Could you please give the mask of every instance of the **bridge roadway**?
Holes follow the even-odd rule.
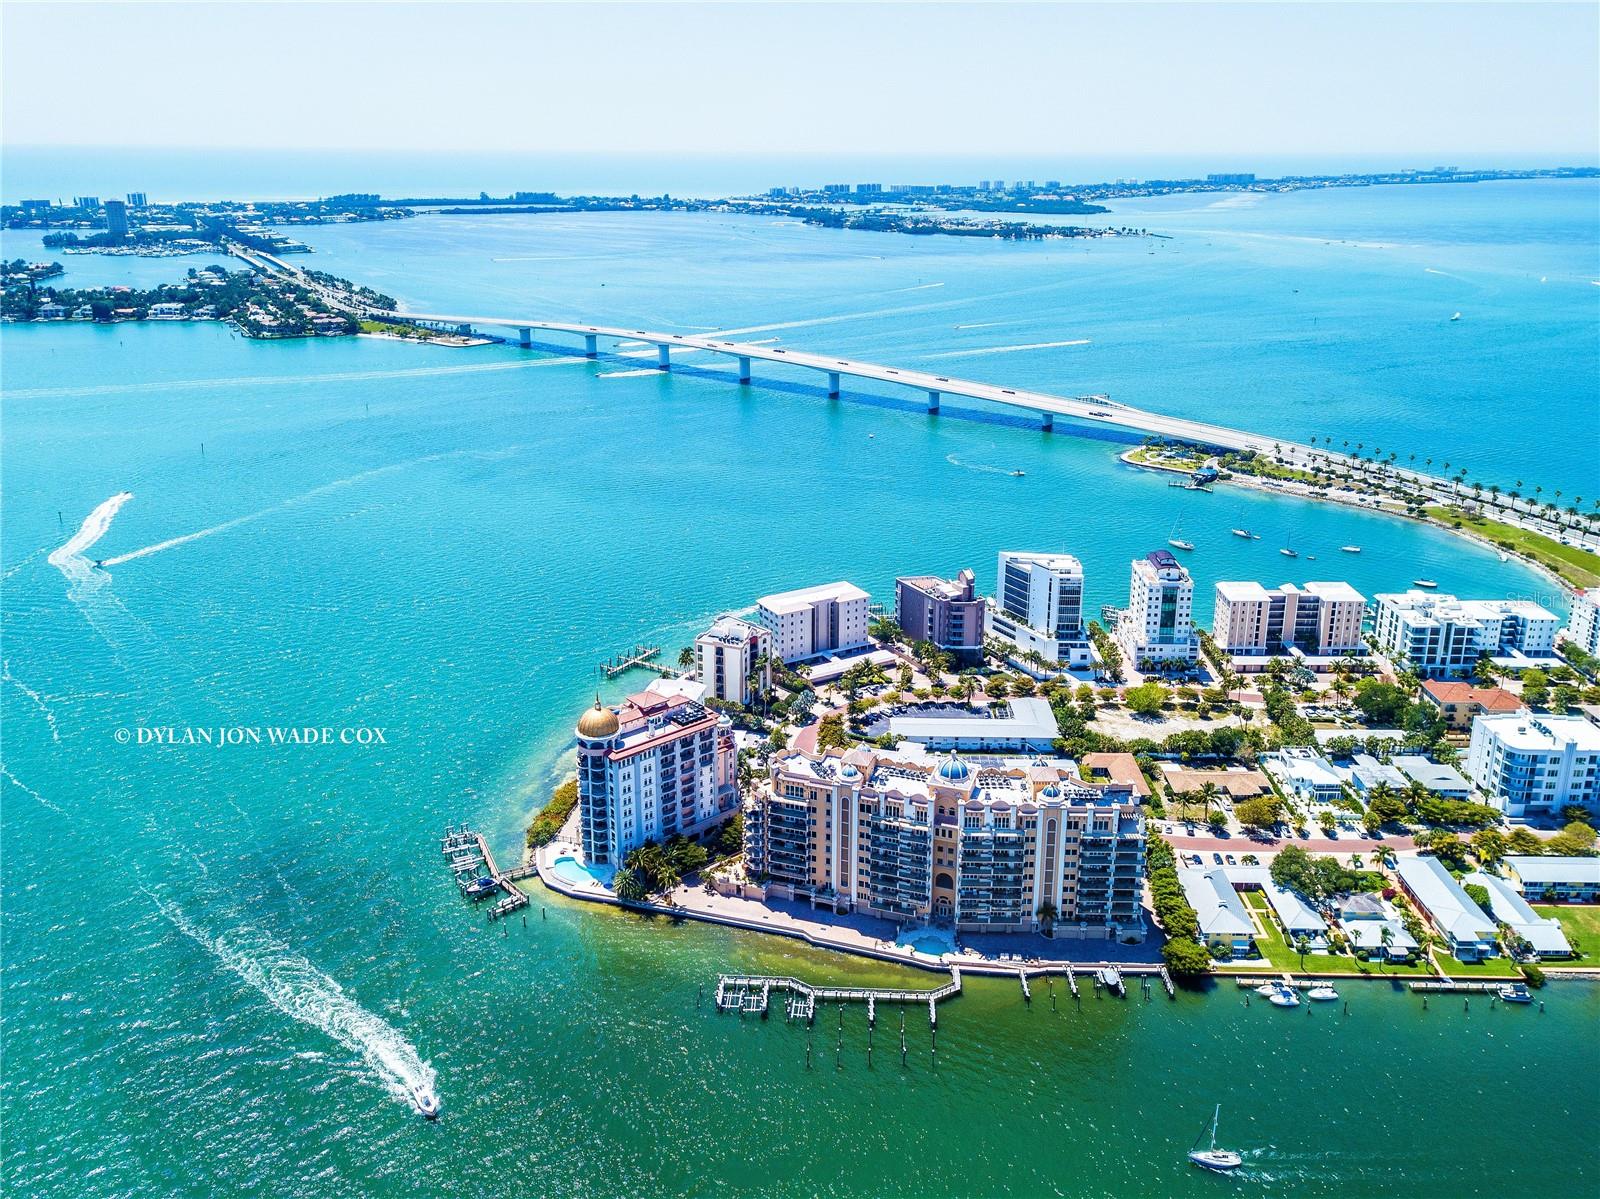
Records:
[[[530,342],[532,329],[583,336],[586,356],[596,357],[599,337],[657,346],[657,369],[669,370],[672,348],[709,352],[738,359],[740,383],[750,382],[750,362],[757,360],[815,370],[827,375],[829,396],[839,395],[841,379],[846,377],[909,387],[926,393],[929,412],[938,412],[942,396],[958,396],[1020,409],[1040,415],[1047,430],[1058,415],[1223,449],[1264,451],[1306,449],[1280,439],[1226,427],[1159,414],[1117,403],[1102,396],[1065,397],[814,353],[792,349],[722,340],[713,335],[681,334],[497,316],[394,312],[375,315],[451,325],[491,326],[516,330],[525,346]]]

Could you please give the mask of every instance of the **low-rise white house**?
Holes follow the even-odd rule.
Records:
[[[1303,746],[1289,746],[1279,751],[1275,760],[1275,771],[1286,787],[1299,799],[1306,802],[1331,803],[1343,796],[1344,790],[1343,778],[1337,769],[1316,750]]]
[[[1219,870],[1183,869],[1179,873],[1180,881],[1189,904],[1196,911],[1200,939],[1214,952],[1222,956],[1242,956],[1251,950],[1255,929],[1244,903],[1225,873]]]
[[[1600,902],[1600,857],[1510,855],[1502,860],[1509,877],[1520,889],[1525,898],[1544,902],[1583,903]]]
[[[1474,962],[1498,954],[1496,922],[1470,898],[1437,858],[1430,856],[1400,857],[1395,871],[1403,890],[1427,917],[1445,940],[1452,954],[1464,962]]]
[[[1521,938],[1528,943],[1539,957],[1571,957],[1572,949],[1557,919],[1539,917],[1507,879],[1477,871],[1466,876],[1462,882],[1484,887],[1488,893],[1491,914],[1498,922],[1506,924]]]

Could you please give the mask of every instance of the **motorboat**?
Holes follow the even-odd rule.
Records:
[[[1299,1006],[1300,1000],[1296,991],[1285,984],[1278,984],[1267,998],[1272,1005],[1280,1007],[1290,1008]]]
[[[1319,984],[1310,988],[1306,994],[1309,999],[1315,1001],[1336,1001],[1340,998],[1338,991],[1330,984]]]
[[[1267,997],[1275,993],[1281,984],[1274,982],[1265,982],[1255,988],[1255,992],[1258,996]]]
[[[1362,547],[1357,545],[1340,546],[1342,552],[1354,554],[1358,554],[1362,552]]]
[[[1227,1172],[1235,1169],[1243,1164],[1243,1159],[1238,1153],[1225,1149],[1219,1149],[1216,1144],[1217,1125],[1220,1117],[1220,1105],[1218,1105],[1208,1128],[1203,1131],[1187,1155],[1191,1163],[1201,1168],[1217,1172]],[[1201,1142],[1207,1139],[1209,1133],[1209,1146],[1204,1149],[1199,1148]]]
[[[1497,989],[1498,998],[1507,1003],[1530,1004],[1534,1001],[1534,997],[1528,987],[1523,983],[1518,982],[1503,985]]]
[[[1020,469],[1009,472],[1011,477],[1024,477],[1026,472]]]
[[[409,1099],[416,1110],[424,1119],[432,1121],[438,1118],[442,1110],[440,1102],[432,1086],[424,1082],[420,1082],[411,1085],[408,1089]]]
[[[498,889],[499,884],[492,876],[484,875],[466,884],[463,889],[465,894],[471,898],[479,898],[489,895]]]
[[[1462,316],[1461,312],[1457,311],[1452,315],[1450,319],[1452,322],[1461,320]]]
[[[1413,585],[1420,588],[1429,589],[1434,589],[1438,587],[1437,581],[1431,579],[1419,578],[1413,580]]]
[[[1104,967],[1097,972],[1098,978],[1103,985],[1109,988],[1114,988],[1117,984],[1119,980],[1119,975],[1115,970],[1109,967]]]

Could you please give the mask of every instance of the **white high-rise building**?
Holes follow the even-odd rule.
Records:
[[[1480,715],[1474,718],[1466,768],[1473,784],[1510,817],[1557,814],[1564,805],[1581,805],[1600,813],[1600,727],[1581,716],[1538,715],[1524,712]]]
[[[762,597],[758,602],[756,621],[772,633],[774,649],[784,663],[793,663],[833,653],[865,647],[868,643],[869,594],[851,583],[844,581]]]
[[[1132,561],[1129,604],[1118,622],[1117,639],[1131,666],[1143,661],[1166,665],[1193,663],[1198,659],[1198,638],[1194,632],[1192,615],[1193,581],[1188,572],[1170,551],[1158,550]]]
[[[996,595],[984,614],[987,633],[1015,645],[1021,652],[1037,652],[1050,662],[1070,667],[1087,667],[1092,663],[1083,612],[1084,572],[1078,558],[1065,554],[1002,552],[998,556]]]
[[[1216,584],[1212,634],[1220,649],[1234,656],[1267,658],[1285,654],[1315,658],[1329,658],[1365,652],[1360,630],[1367,600],[1345,582],[1307,582],[1303,588],[1288,583],[1270,591],[1254,581],[1221,581]]]
[[[697,675],[711,697],[742,706],[751,702],[751,678],[760,661],[760,685],[764,691],[771,687],[771,658],[773,651],[773,637],[770,629],[730,616],[724,616],[715,621],[709,629],[695,639]]]
[[[1592,656],[1600,656],[1600,588],[1577,593],[1572,604],[1571,615],[1566,632],[1569,641]]]
[[[1376,595],[1375,639],[1384,652],[1398,664],[1422,676],[1448,676],[1469,673],[1481,655],[1510,659],[1512,664],[1525,666],[1552,657],[1560,619],[1539,604],[1525,600],[1462,601],[1451,595],[1414,590]]]
[[[696,836],[732,814],[737,806],[736,757],[731,722],[688,698],[647,688],[614,709],[597,702],[580,717],[576,727],[581,843],[587,864],[619,867],[628,853],[648,841],[663,842],[677,835]]]

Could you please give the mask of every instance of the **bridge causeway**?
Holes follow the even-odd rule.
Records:
[[[939,414],[943,397],[956,396],[1023,410],[1039,417],[1043,430],[1051,430],[1058,415],[1224,450],[1253,450],[1264,453],[1279,449],[1308,450],[1283,439],[1137,409],[1099,395],[1069,397],[987,383],[770,345],[724,340],[713,334],[685,334],[529,319],[525,317],[404,312],[381,312],[372,314],[388,318],[468,327],[489,326],[514,330],[521,347],[532,346],[534,330],[583,337],[585,358],[598,358],[601,338],[656,347],[656,369],[671,370],[673,349],[700,351],[735,359],[739,384],[751,383],[753,362],[758,361],[822,372],[829,397],[839,397],[845,377],[910,388],[924,393],[928,413]]]

